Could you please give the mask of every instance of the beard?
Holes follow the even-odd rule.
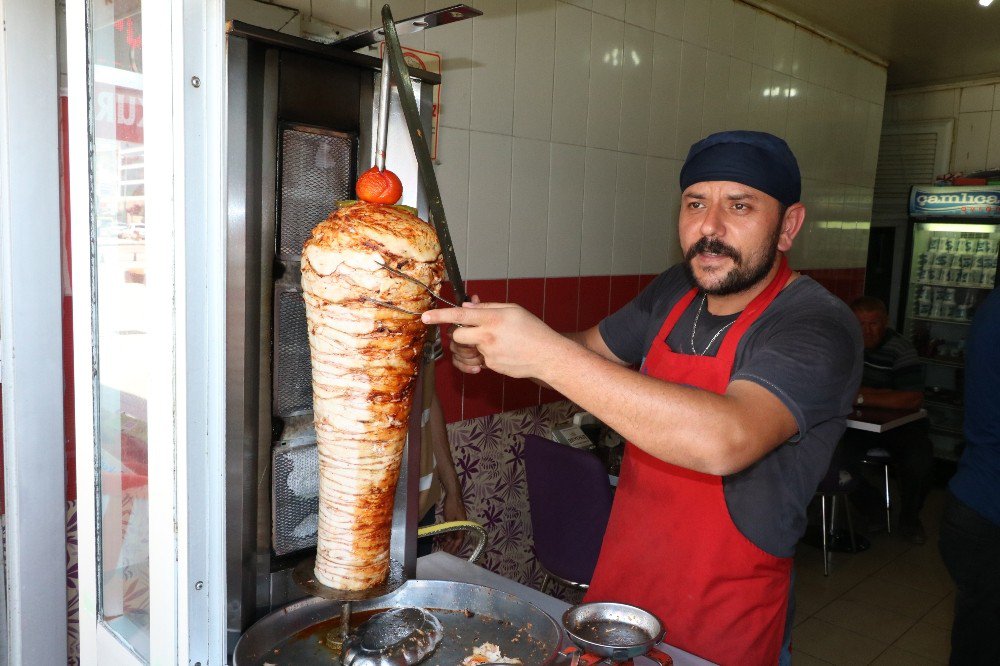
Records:
[[[689,249],[684,258],[684,268],[690,280],[694,283],[706,294],[717,296],[725,296],[739,293],[754,287],[765,278],[771,269],[777,256],[781,227],[780,221],[767,242],[745,258],[739,251],[716,238],[703,237]],[[706,284],[695,276],[692,264],[693,260],[701,251],[729,257],[733,260],[734,266],[714,286]]]

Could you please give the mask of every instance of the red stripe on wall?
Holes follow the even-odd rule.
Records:
[[[502,279],[468,281],[468,294],[478,294],[483,301],[519,303],[560,333],[589,328],[633,298],[655,278],[656,274],[640,275]],[[437,367],[437,389],[448,423],[564,399],[558,392],[540,388],[532,382],[501,377],[488,369],[476,375],[463,375],[451,365],[446,341],[445,357]],[[865,268],[800,270],[816,280],[846,303],[863,293]]]

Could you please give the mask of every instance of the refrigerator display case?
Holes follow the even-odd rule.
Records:
[[[908,267],[900,329],[914,344],[925,369],[925,408],[928,413],[931,436],[937,457],[954,460],[961,453],[962,441],[964,368],[966,335],[977,308],[995,286],[998,253],[1000,249],[1000,187],[915,186],[911,190],[909,205],[910,217]]]

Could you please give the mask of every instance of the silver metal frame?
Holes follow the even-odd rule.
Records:
[[[379,60],[357,54],[322,50],[317,44],[238,24],[228,37],[228,158],[227,169],[228,211],[226,248],[227,284],[225,352],[226,366],[226,489],[227,642],[230,650],[250,624],[275,608],[305,596],[291,576],[295,565],[311,551],[275,559],[271,550],[270,460],[274,440],[272,412],[273,378],[271,360],[275,283],[274,279],[279,123],[294,123],[302,119],[279,118],[279,60],[285,50],[327,58],[349,68],[371,71],[371,77],[362,77],[358,98],[344,100],[344,104],[358,104],[357,172],[367,169],[373,162],[373,122],[376,115]],[[405,577],[415,578],[420,416],[421,397],[418,383],[405,462],[397,489],[390,556],[403,564]],[[427,206],[398,103],[389,110],[389,166],[398,174],[421,215],[426,219]],[[432,107],[431,83],[417,80],[422,117],[429,126]],[[278,281],[280,289],[295,277],[290,270]],[[424,72],[414,74],[435,82],[435,77]]]
[[[61,325],[62,319],[62,272],[60,264],[58,77],[55,4],[21,0],[5,0],[2,5],[4,29],[0,34],[0,315],[3,398],[5,483],[7,532],[6,621],[0,628],[0,652],[12,663],[66,663],[67,641],[51,639],[66,635],[65,499],[64,490],[65,448],[62,393],[63,374]],[[45,483],[39,483],[39,470],[46,470]]]

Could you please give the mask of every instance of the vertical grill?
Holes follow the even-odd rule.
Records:
[[[338,201],[352,198],[354,177],[354,155],[355,137],[349,134],[334,132],[320,128],[294,125],[283,128],[281,135],[281,154],[278,255],[280,259],[298,258],[313,227],[328,216]]]

